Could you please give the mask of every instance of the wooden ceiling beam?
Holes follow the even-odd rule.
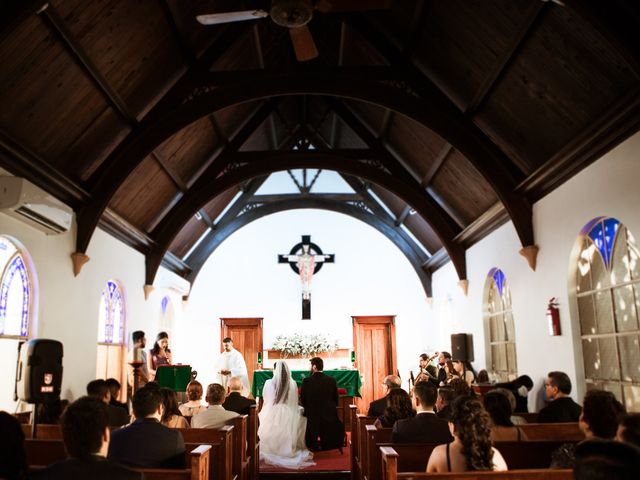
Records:
[[[161,8],[180,51],[188,63],[188,64],[192,66],[196,64],[197,58],[191,46],[184,35],[180,30],[177,24],[172,10],[167,0],[157,0]]]
[[[24,177],[41,188],[53,195],[77,211],[84,204],[90,201],[91,195],[86,189],[64,174],[15,139],[0,127],[0,166],[16,176]]]
[[[158,246],[146,256],[147,281],[153,279],[165,253],[175,237],[196,210],[229,188],[252,178],[282,170],[301,168],[322,168],[357,176],[377,184],[385,188],[412,205],[429,223],[447,250],[460,278],[466,279],[466,262],[464,249],[450,241],[460,232],[449,223],[449,218],[442,215],[442,210],[428,197],[424,191],[412,185],[408,185],[397,178],[378,169],[349,158],[305,158],[303,156],[313,152],[297,152],[282,152],[285,157],[271,162],[260,162],[234,168],[218,178],[213,179],[192,188],[187,193],[165,219],[151,234]],[[294,154],[301,154],[297,159]]]
[[[403,69],[394,67],[340,69],[311,68],[288,72],[254,70],[221,77],[234,78],[233,83],[206,83],[216,78],[215,72],[204,72],[190,77],[191,89],[183,91],[184,97],[174,97],[147,115],[137,132],[129,137],[111,155],[108,168],[102,173],[92,189],[93,201],[80,212],[77,247],[79,252],[83,252],[102,213],[119,187],[136,167],[155,147],[186,126],[211,113],[235,104],[273,97],[309,94],[350,98],[371,103],[400,112],[439,134],[465,155],[488,180],[506,206],[524,245],[533,244],[533,232],[531,222],[531,208],[524,198],[514,194],[510,175],[502,175],[506,158],[485,135],[448,104],[443,104],[441,92],[431,91],[432,97],[412,93],[402,82],[388,80],[402,78]]]
[[[62,41],[63,44],[71,54],[78,64],[88,75],[112,106],[120,115],[125,121],[131,125],[135,125],[138,121],[122,97],[110,84],[95,64],[90,58],[75,36],[73,35],[57,12],[53,5],[46,3],[38,12],[45,21],[58,36]]]
[[[410,88],[414,88],[420,97],[431,100],[426,108],[438,112],[441,120],[448,119],[451,126],[456,125],[455,130],[439,131],[424,123],[427,127],[432,129],[464,155],[485,179],[508,211],[523,247],[534,245],[534,238],[531,203],[526,197],[515,190],[518,183],[523,180],[522,175],[514,175],[513,170],[506,167],[513,161],[490,140],[471,120],[469,116],[460,111],[457,107],[436,85],[408,60],[379,32],[372,28],[364,18],[355,16],[348,16],[348,22],[373,46],[384,56],[391,65],[407,73]]]

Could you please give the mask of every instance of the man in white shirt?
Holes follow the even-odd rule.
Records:
[[[226,390],[219,384],[210,384],[207,388],[206,400],[209,405],[207,409],[193,416],[191,422],[191,428],[212,428],[217,429],[223,426],[230,420],[239,416],[236,412],[226,410],[221,406],[225,399]]]
[[[233,342],[231,338],[227,337],[223,339],[223,351],[218,359],[216,368],[219,376],[219,383],[226,388],[229,380],[232,377],[240,377],[246,394],[250,391],[247,368],[243,357],[241,353],[233,348]]]

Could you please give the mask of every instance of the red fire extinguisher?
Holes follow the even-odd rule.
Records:
[[[547,310],[546,311],[546,315],[548,323],[549,335],[553,336],[557,336],[561,335],[560,322],[560,318],[558,304],[556,297],[552,297],[549,301]]]

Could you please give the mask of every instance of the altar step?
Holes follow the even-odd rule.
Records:
[[[326,471],[306,471],[282,471],[260,472],[259,477],[260,480],[276,480],[280,479],[287,480],[349,480],[351,476],[351,471],[345,471],[330,470]]]

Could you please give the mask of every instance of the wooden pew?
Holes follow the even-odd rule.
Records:
[[[259,442],[257,434],[258,428],[257,406],[255,405],[250,406],[247,424],[247,459],[249,463],[248,480],[257,480],[259,468]]]
[[[187,450],[187,465],[191,468],[183,469],[137,469],[135,470],[143,472],[146,480],[208,480],[211,460],[210,456],[212,449],[212,445],[196,445]],[[25,448],[27,455],[27,463],[31,471],[41,469],[51,464],[66,459],[66,454],[62,440],[48,439],[25,439]]]
[[[475,472],[453,473],[430,473],[428,474],[423,471],[417,472],[398,472],[398,466],[400,457],[393,447],[380,447],[381,455],[382,480],[414,479],[437,480],[551,480],[573,480],[572,470],[554,470],[544,469],[534,470],[530,469],[524,470],[514,470],[503,472]]]
[[[58,440],[62,439],[62,435],[61,428],[59,424],[37,424],[36,427],[36,438],[41,439],[53,439]],[[22,430],[26,438],[32,438],[32,424],[22,424]]]
[[[212,445],[200,445],[189,452],[188,463],[188,468],[183,470],[155,469],[134,469],[143,473],[146,480],[208,480],[209,476],[211,459],[210,454],[212,449]]]
[[[375,422],[375,418],[357,413],[357,408],[354,404],[352,410],[351,408],[352,415],[355,415],[354,426],[351,437],[351,468],[352,472],[351,476],[351,480],[362,480],[362,471],[364,467],[364,460],[365,446],[363,440],[366,434],[365,425],[371,425]]]
[[[233,425],[226,425],[218,429],[202,429],[198,428],[188,429],[178,429],[182,434],[186,444],[195,445],[193,444],[219,445],[219,451],[212,455],[211,462],[212,468],[210,468],[209,477],[212,480],[230,480],[239,479],[238,474],[234,474],[233,470],[234,466],[233,448],[234,444],[233,433],[235,429]]]
[[[569,442],[574,442],[581,441],[585,439],[583,432],[581,431],[577,422],[572,422],[568,423],[529,423],[518,426],[525,435],[528,441],[551,440],[555,440]]]
[[[379,429],[372,425],[365,425],[365,434],[363,440],[364,446],[362,480],[380,480],[381,476],[380,465],[380,452],[377,444],[386,444],[391,442],[392,428],[383,428]]]
[[[523,413],[514,413],[513,415],[519,416],[523,418],[528,422],[526,423],[537,423],[538,413],[533,413],[529,412],[527,413],[521,412]]]

